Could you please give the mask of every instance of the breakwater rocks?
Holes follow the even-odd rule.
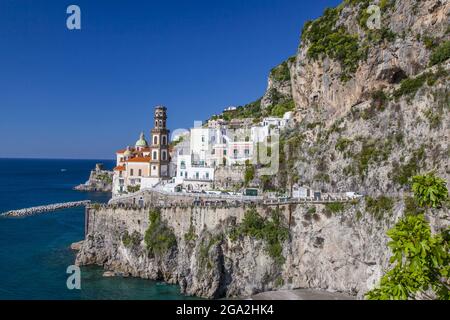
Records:
[[[1,214],[1,216],[12,217],[20,217],[29,216],[46,212],[50,212],[59,210],[64,209],[76,207],[85,206],[91,203],[90,199],[84,201],[70,202],[54,204],[40,206],[22,209],[16,210],[12,210]]]

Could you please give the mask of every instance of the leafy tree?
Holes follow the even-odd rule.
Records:
[[[395,264],[393,268],[381,279],[381,283],[379,287],[367,293],[366,297],[371,300],[401,300],[414,299],[417,294],[431,298],[426,292],[431,288],[438,299],[448,300],[450,297],[449,274],[450,270],[450,228],[438,235],[432,235],[429,224],[425,219],[423,215],[409,215],[400,221],[392,230],[388,231],[388,236],[393,240],[388,244],[393,253],[391,263]]]
[[[418,202],[420,206],[425,207],[429,207],[436,208],[441,207],[443,203],[448,199],[448,190],[446,186],[446,181],[440,178],[435,176],[434,173],[431,173],[426,175],[418,176],[413,177],[413,188],[414,195]]]
[[[390,261],[394,266],[381,280],[380,286],[366,294],[366,298],[373,300],[402,300],[413,299],[419,296],[434,299],[450,300],[450,227],[440,233],[433,235],[429,224],[426,220],[424,214],[417,210],[411,213],[411,208],[407,208],[406,216],[392,229],[386,234],[393,240],[387,243],[393,254]],[[413,177],[413,184],[414,198],[409,201],[416,203],[423,208],[436,208],[441,206],[444,201],[448,199],[448,192],[445,181],[432,173],[427,175]],[[429,295],[431,290],[433,294]]]

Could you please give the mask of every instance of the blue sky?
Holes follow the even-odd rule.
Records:
[[[325,7],[338,5],[339,0],[300,1],[296,0],[198,0],[194,1],[112,0],[0,0],[0,157],[73,158],[105,159],[113,158],[116,150],[136,141],[141,130],[147,132],[151,129],[153,105],[162,104],[168,107],[170,129],[190,128],[195,120],[203,120],[231,105],[243,105],[260,97],[266,89],[268,71],[296,52],[301,28],[306,20],[320,16]],[[66,7],[76,3],[81,9],[82,31],[69,31],[66,27]]]

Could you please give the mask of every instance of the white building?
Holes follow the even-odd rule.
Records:
[[[177,146],[175,160],[176,158],[176,172],[175,183],[183,184],[184,188],[193,190],[205,188],[209,188],[214,181],[214,175],[216,167],[243,165],[252,161],[258,143],[263,143],[268,141],[268,137],[277,133],[289,122],[289,115],[282,118],[265,118],[259,125],[252,125],[252,119],[241,119],[233,120],[228,123],[218,120],[208,122],[207,126],[191,128],[189,136],[189,143]]]

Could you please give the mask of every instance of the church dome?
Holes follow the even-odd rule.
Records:
[[[145,136],[143,132],[142,132],[139,139],[134,146],[143,148],[148,147],[148,144],[146,140],[145,141]]]

